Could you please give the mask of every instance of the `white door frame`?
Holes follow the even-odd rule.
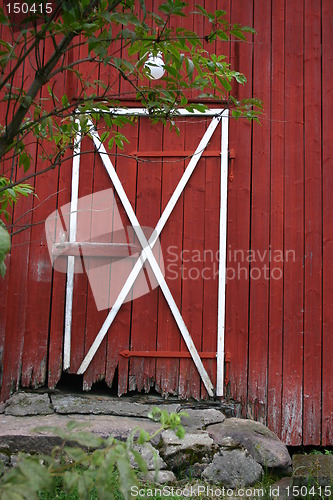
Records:
[[[177,202],[218,125],[221,120],[221,161],[220,206],[219,254],[218,313],[217,346],[217,385],[215,391],[216,396],[223,396],[224,382],[225,293],[226,281],[227,209],[228,165],[228,121],[229,115],[227,109],[210,109],[202,113],[197,111],[191,112],[184,109],[179,109],[179,116],[208,116],[212,119],[176,188],[164,210],[148,242],[109,157],[93,123],[89,117],[90,134],[110,178],[141,244],[143,250],[127,279],[120,293],[89,350],[79,368],[77,374],[84,374],[102,341],[105,336],[146,260],[148,260],[177,324],[207,391],[210,397],[214,397],[214,387],[205,369],[191,337],[152,251],[152,249]],[[70,366],[72,312],[74,284],[74,256],[69,256],[67,266],[66,300],[65,313],[64,350],[63,369],[67,370]],[[69,242],[74,243],[76,237],[79,176],[80,160],[81,135],[80,128],[75,140],[72,176],[72,191],[71,198]],[[132,116],[150,116],[147,108],[112,108],[108,113]],[[100,109],[95,111],[101,113]]]

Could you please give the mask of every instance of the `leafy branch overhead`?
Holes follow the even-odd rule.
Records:
[[[232,109],[233,117],[257,118],[262,103],[254,98],[239,102],[233,94],[236,85],[246,83],[246,76],[231,67],[221,48],[228,52],[230,40],[242,41],[254,34],[253,28],[228,23],[226,11],[207,12],[200,4],[191,9],[182,0],[166,0],[153,12],[148,11],[145,0],[64,0],[47,4],[45,12],[35,12],[32,7],[34,3],[28,2],[30,10],[20,26],[14,26],[15,16],[6,10],[0,9],[0,22],[2,26],[2,38],[0,42],[0,155],[3,167],[0,183],[0,215],[4,214],[20,193],[28,195],[30,187],[13,190],[14,186],[61,164],[68,149],[72,147],[79,119],[82,133],[89,133],[86,114],[92,113],[97,122],[103,113],[104,140],[108,139],[110,148],[114,143],[120,149],[127,138],[118,130],[130,120],[126,117],[110,113],[110,108],[118,107],[120,98],[137,101],[148,110],[153,120],[172,123],[178,108],[203,111],[207,108],[207,99],[217,100]],[[164,75],[158,82],[150,80],[150,68],[145,64],[149,54],[160,55],[164,61]],[[177,19],[187,16],[204,19],[205,32],[200,34],[179,26]],[[42,171],[28,172],[35,161],[31,144],[38,144],[38,154],[45,162]],[[126,80],[126,95],[119,93],[119,80]],[[15,173],[17,166],[26,172],[16,180]],[[65,88],[57,83],[65,78]],[[96,78],[99,73],[108,77]],[[219,54],[213,53],[217,45]]]

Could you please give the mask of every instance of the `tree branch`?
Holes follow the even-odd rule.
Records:
[[[36,72],[35,78],[28,91],[23,102],[21,102],[10,124],[6,127],[6,131],[0,138],[0,159],[12,146],[12,142],[20,130],[20,127],[33,101],[45,83],[50,80],[50,75],[62,56],[68,49],[74,37],[80,33],[72,31],[63,37],[62,41],[58,44],[54,53],[47,62],[40,70]],[[99,4],[99,0],[92,0],[83,13],[83,18],[89,14]],[[122,0],[114,0],[109,7],[110,11],[116,8],[116,6],[120,4]]]

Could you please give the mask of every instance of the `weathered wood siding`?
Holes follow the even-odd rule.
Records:
[[[234,174],[228,190],[228,258],[226,306],[226,351],[231,357],[227,395],[242,402],[244,414],[264,422],[290,445],[333,445],[333,381],[331,366],[333,351],[333,195],[332,151],[333,73],[332,2],[328,0],[241,0],[205,1],[206,9],[225,8],[232,21],[254,26],[258,34],[248,43],[216,43],[216,50],[228,53],[234,66],[246,74],[249,84],[236,90],[240,98],[254,94],[265,102],[261,125],[243,120],[230,120],[229,148],[234,151]],[[52,171],[33,180],[38,198],[22,199],[12,212],[16,225],[34,224],[14,236],[7,274],[0,286],[0,351],[2,400],[17,387],[56,386],[61,376],[65,275],[52,270],[46,244],[43,222],[50,213],[70,200],[71,161],[65,161],[59,171]],[[150,294],[123,306],[112,328],[84,377],[85,389],[103,377],[111,387],[117,367],[119,394],[133,389],[146,390],[153,386],[163,393],[175,393],[185,397],[207,397],[191,360],[145,358],[117,359],[120,350],[183,350],[184,346],[169,310],[159,290],[155,289]],[[140,119],[138,125],[127,130],[130,143],[124,153],[161,151],[161,157],[152,164],[117,158],[116,168],[141,223],[154,227],[187,162],[167,163],[162,151],[188,151],[196,147],[207,123],[187,121],[176,140],[161,126],[151,127],[146,119]],[[162,244],[192,251],[218,248],[219,184],[219,159],[213,156],[205,156],[161,235]],[[217,312],[217,281],[203,280],[191,282],[168,279],[165,275],[199,351],[214,351],[216,347]],[[78,273],[75,277],[72,358],[71,371],[76,371],[106,314],[94,310],[86,275]],[[86,195],[110,185],[97,155],[90,153],[81,172],[79,196]],[[204,36],[206,29],[199,17],[190,16],[180,21]],[[73,96],[76,84],[71,77],[56,82],[57,88]],[[38,157],[41,148],[30,146],[37,171],[46,167]],[[119,82],[120,95],[131,105],[128,82]],[[204,364],[214,380],[217,362],[207,359]],[[219,136],[216,132],[207,150],[216,151],[219,147]],[[109,78],[108,70],[101,66],[99,78]],[[20,73],[18,81],[31,76]],[[83,148],[90,149],[89,141],[84,141]],[[24,174],[17,169],[16,178]],[[76,52],[71,58],[83,57]]]

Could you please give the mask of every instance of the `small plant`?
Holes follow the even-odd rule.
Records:
[[[131,487],[137,484],[137,474],[130,464],[130,459],[132,455],[141,472],[147,473],[147,467],[146,463],[137,449],[135,445],[147,443],[165,429],[173,429],[178,437],[183,437],[185,432],[181,424],[181,417],[186,413],[170,414],[155,407],[148,416],[161,425],[152,435],[141,429],[133,430],[125,442],[120,441],[111,436],[106,439],[81,429],[82,425],[72,421],[68,423],[65,429],[54,427],[44,427],[36,430],[41,431],[50,431],[62,440],[62,445],[54,447],[50,455],[43,454],[29,455],[20,452],[17,466],[4,473],[0,480],[0,500],[27,500],[55,498],[77,499],[106,498],[119,498],[123,496],[125,500],[130,498]]]

